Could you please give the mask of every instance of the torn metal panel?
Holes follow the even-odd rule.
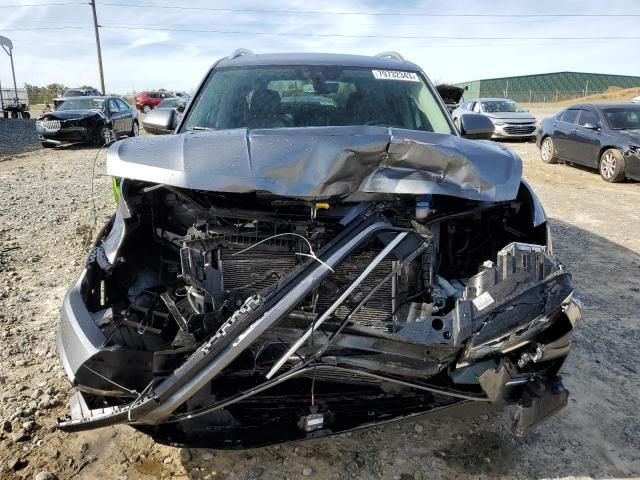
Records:
[[[276,195],[309,199],[324,199],[337,196],[344,197],[355,194],[364,194],[374,198],[376,194],[440,194],[481,201],[501,201],[515,199],[519,189],[522,170],[521,160],[505,147],[489,142],[465,140],[455,136],[382,127],[349,126],[345,127],[318,127],[269,130],[245,129],[191,133],[140,139],[135,138],[115,144],[109,151],[107,169],[110,175],[198,190],[233,193],[268,192]]]

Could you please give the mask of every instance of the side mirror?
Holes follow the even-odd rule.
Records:
[[[494,125],[490,118],[483,115],[472,113],[466,113],[460,116],[460,126],[461,134],[464,138],[473,139],[491,139],[494,133]]]
[[[146,132],[153,134],[172,134],[176,127],[176,113],[174,109],[163,109],[155,109],[146,114],[142,123]]]
[[[597,125],[592,123],[585,123],[587,124],[583,125],[584,128],[592,130],[600,130],[600,126]]]

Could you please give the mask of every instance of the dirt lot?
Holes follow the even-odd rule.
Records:
[[[52,430],[55,418],[64,414],[70,389],[58,362],[54,340],[62,297],[79,272],[85,257],[84,245],[93,232],[92,171],[96,149],[71,147],[0,157],[0,257],[0,478],[31,478],[44,470],[63,478],[151,479],[155,478],[282,479],[311,478],[321,479],[374,478],[411,480],[466,477],[475,478],[542,478],[572,476],[617,477],[640,476],[640,418],[638,414],[640,379],[638,310],[640,306],[640,183],[606,184],[594,172],[565,165],[542,165],[534,143],[508,143],[524,160],[524,172],[541,197],[554,228],[554,249],[571,270],[586,305],[586,317],[576,332],[573,352],[564,367],[564,380],[571,393],[570,405],[561,414],[521,440],[509,432],[511,413],[467,419],[434,420],[392,425],[333,438],[243,452],[177,449],[155,445],[146,437],[123,425],[86,433],[66,434]],[[101,226],[114,207],[102,152],[98,157],[94,186],[97,226]]]

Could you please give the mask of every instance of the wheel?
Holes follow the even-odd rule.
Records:
[[[16,111],[12,111],[11,114],[11,118],[18,118],[18,113]]]
[[[558,159],[556,155],[554,143],[552,137],[546,137],[543,141],[541,145],[541,158],[543,162],[549,164],[553,164],[557,163]]]
[[[51,143],[45,142],[41,142],[42,147],[45,148],[52,148],[56,146],[56,145]]]
[[[624,158],[620,151],[616,149],[608,149],[601,155],[599,166],[599,171],[602,178],[606,181],[612,183],[622,182],[625,178],[625,169]]]
[[[142,112],[146,114],[147,113],[151,110],[151,107],[148,105],[143,105],[142,108]]]
[[[25,111],[21,112],[21,117],[24,119],[29,119],[30,117],[30,113]]]
[[[110,143],[116,140],[116,135],[114,131],[108,126],[103,127],[97,140],[98,146],[102,146]]]
[[[130,137],[134,137],[139,136],[139,126],[137,121],[134,121],[132,126],[132,130],[130,134]]]

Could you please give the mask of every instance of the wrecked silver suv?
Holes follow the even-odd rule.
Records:
[[[378,57],[331,55],[258,55],[242,52],[215,63],[202,83],[174,134],[116,142],[108,153],[108,173],[119,179],[120,200],[115,214],[99,235],[82,273],[64,300],[58,343],[62,363],[77,392],[70,400],[70,416],[59,421],[59,429],[75,431],[122,423],[131,425],[166,444],[228,448],[243,448],[326,435],[428,413],[453,415],[517,405],[515,429],[521,433],[566,406],[568,394],[557,374],[570,349],[572,330],[582,315],[569,274],[552,254],[547,222],[537,197],[521,177],[521,160],[507,148],[490,142],[461,138],[432,85],[420,69],[395,54]],[[461,119],[462,136],[490,137],[492,127],[471,114]],[[171,109],[150,119],[166,131],[174,128]]]

